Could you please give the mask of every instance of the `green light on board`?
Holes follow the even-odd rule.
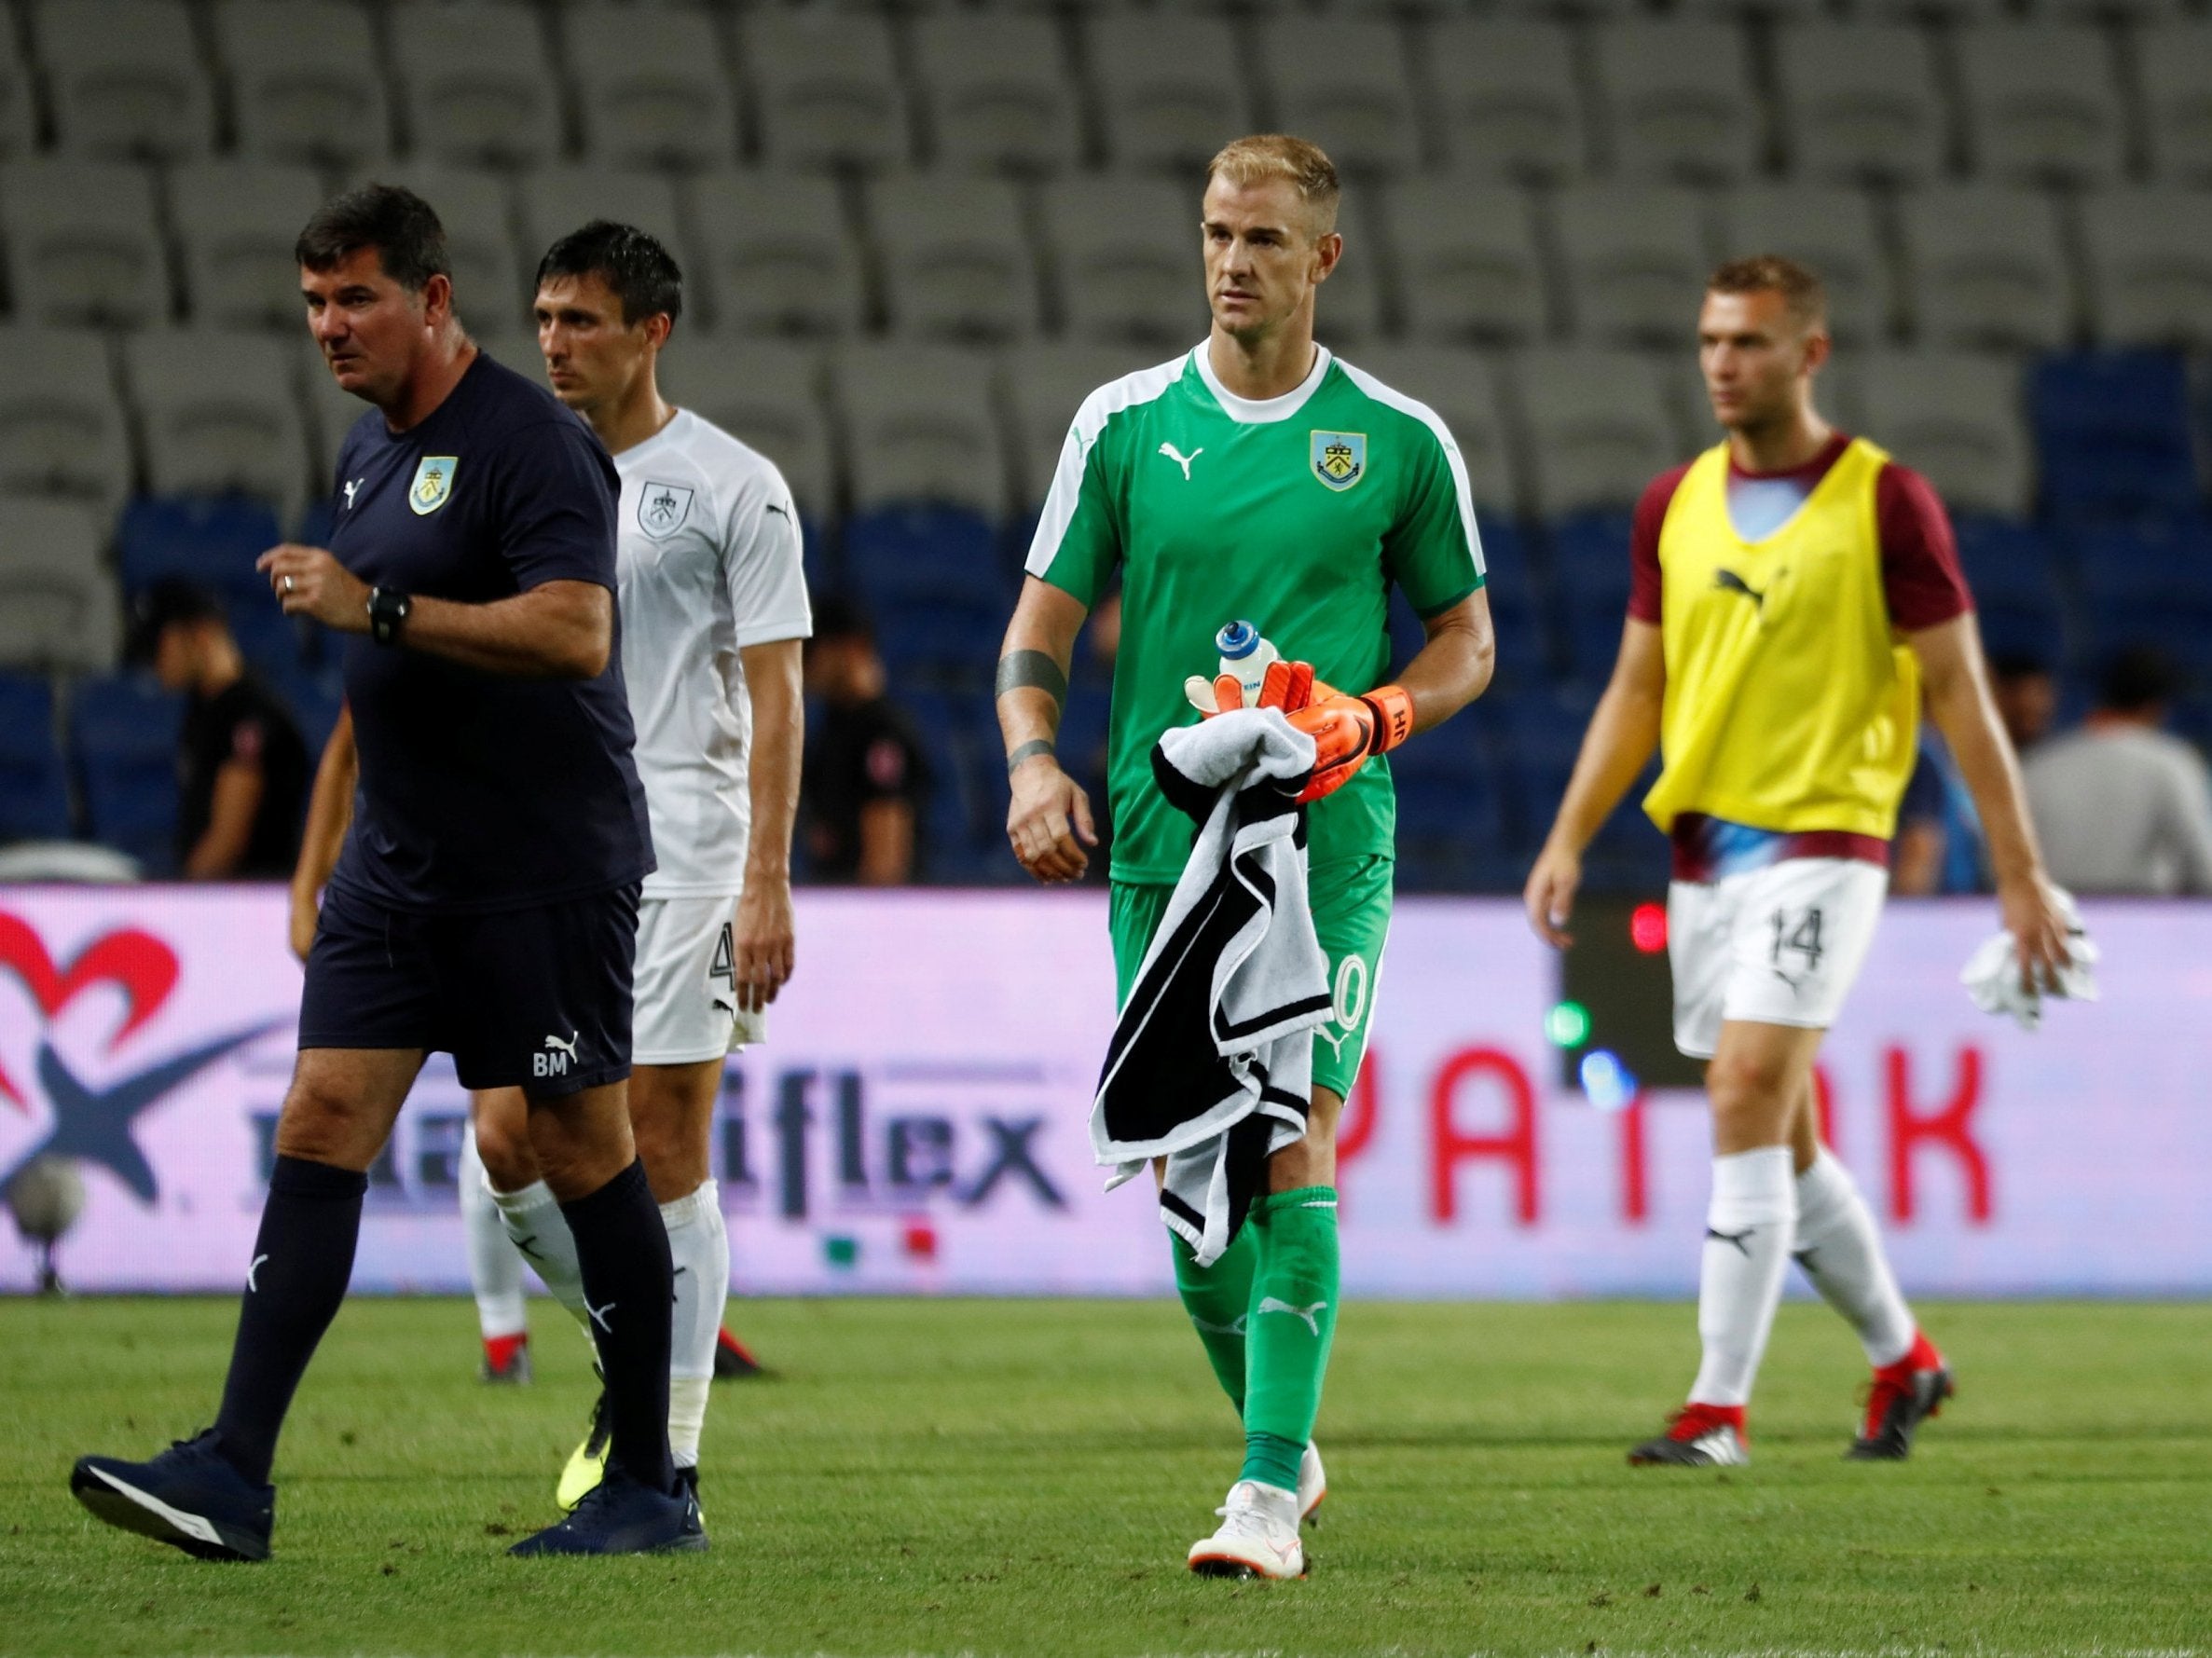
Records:
[[[1588,1040],[1591,1031],[1591,1018],[1586,1007],[1575,1001],[1562,1001],[1550,1009],[1545,1019],[1545,1034],[1549,1042],[1560,1048],[1578,1048]]]

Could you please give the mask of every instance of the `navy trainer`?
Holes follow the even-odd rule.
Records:
[[[167,1542],[199,1559],[240,1561],[269,1557],[275,1497],[274,1486],[254,1486],[220,1454],[213,1429],[178,1443],[145,1463],[104,1457],[84,1457],[74,1465],[70,1490],[88,1510],[105,1523]]]
[[[657,1492],[639,1483],[621,1469],[611,1465],[603,1478],[563,1520],[513,1546],[508,1552],[515,1556],[613,1555],[699,1552],[709,1547],[694,1494],[680,1485],[677,1493]]]

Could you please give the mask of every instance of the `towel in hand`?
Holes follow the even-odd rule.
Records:
[[[1170,801],[1200,823],[1194,846],[1118,1021],[1090,1120],[1096,1158],[1116,1168],[1109,1190],[1163,1157],[1168,1168],[1160,1200],[1164,1222],[1189,1243],[1202,1266],[1216,1261],[1235,1237],[1273,1153],[1303,1138],[1310,1102],[1312,1033],[1331,1018],[1326,956],[1315,935],[1310,909],[1299,792],[1314,765],[1314,743],[1272,707],[1234,711],[1165,733],[1152,754],[1155,781]]]
[[[1975,951],[1960,977],[1975,1005],[1985,1012],[2013,1018],[2024,1029],[2033,1032],[2040,1027],[2042,996],[2094,1002],[2100,997],[2094,972],[2100,956],[2096,946],[2089,938],[2071,895],[2057,889],[2060,911],[2066,925],[2069,964],[2057,971],[2054,981],[2035,989],[2025,988],[2017,939],[2007,930],[1989,938]]]

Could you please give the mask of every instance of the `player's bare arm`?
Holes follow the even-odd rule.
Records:
[[[1464,599],[1423,622],[1426,641],[1396,680],[1413,701],[1413,732],[1417,734],[1443,722],[1480,696],[1491,681],[1495,660],[1495,640],[1487,591],[1478,589]]]
[[[314,940],[321,894],[337,859],[350,818],[358,763],[350,706],[342,706],[320,760],[309,799],[298,858],[290,886],[288,930],[293,953],[304,962]]]
[[[414,596],[398,639],[407,647],[495,674],[519,678],[595,678],[605,670],[612,646],[614,614],[613,593],[593,582],[555,579],[507,598],[478,604]],[[256,561],[286,615],[304,615],[341,632],[368,633],[371,626],[368,606],[371,589],[324,549],[288,543],[268,551]]]
[[[752,821],[742,891],[735,912],[733,935],[736,995],[742,1009],[754,1012],[771,1003],[795,970],[795,926],[790,892],[790,851],[799,793],[804,734],[802,642],[792,638],[740,648],[740,655],[753,718],[752,742],[747,766]]]
[[[1049,884],[1080,879],[1089,866],[1087,848],[1098,843],[1087,793],[1061,768],[1054,747],[1075,645],[1088,609],[1069,593],[1037,578],[1028,577],[1005,638],[996,678],[996,706],[1008,758],[1010,797],[1007,832],[1018,861],[1037,879]]]
[[[1525,884],[1524,900],[1532,929],[1554,948],[1566,948],[1573,940],[1567,929],[1580,879],[1582,852],[1635,781],[1659,744],[1666,677],[1660,628],[1633,617],[1628,620],[1614,671],[1594,712],[1553,826]]]
[[[1907,641],[1920,664],[1929,715],[1947,743],[1974,802],[1985,830],[2004,926],[2019,942],[2024,984],[2055,981],[2056,970],[2068,962],[2066,925],[2046,871],[2027,807],[2019,769],[1991,693],[1974,616],[1971,611],[1939,625],[1908,634]]]
[[[264,789],[264,771],[258,760],[233,757],[219,769],[214,779],[208,827],[185,858],[182,871],[185,879],[196,881],[221,880],[234,871],[246,854]]]

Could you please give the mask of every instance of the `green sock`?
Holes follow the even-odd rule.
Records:
[[[1221,1257],[1210,1267],[1199,1267],[1190,1245],[1178,1233],[1169,1232],[1178,1293],[1220,1383],[1241,1417],[1246,1386],[1247,1315],[1260,1252],[1253,1225],[1246,1223]]]
[[[1312,1436],[1336,1321],[1340,1266],[1335,1188],[1315,1186],[1264,1196],[1254,1204],[1249,1226],[1259,1234],[1259,1267],[1254,1279],[1247,1336],[1246,1459],[1241,1477],[1295,1490],[1298,1462]]]

